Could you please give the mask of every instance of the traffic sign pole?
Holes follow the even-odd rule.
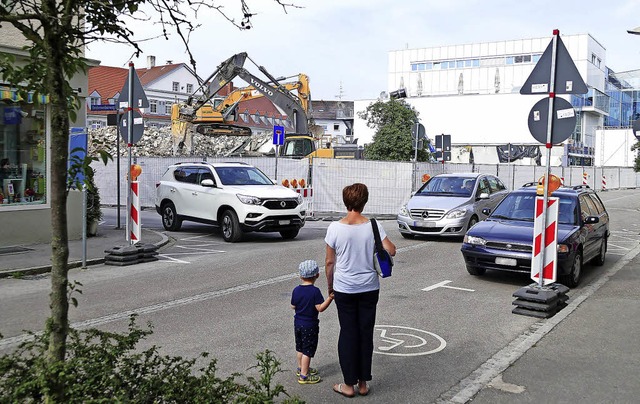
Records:
[[[127,216],[126,239],[129,244],[133,244],[131,236],[131,203],[132,199],[131,182],[130,168],[132,164],[132,149],[131,151],[133,140],[133,99],[134,101],[133,92],[133,84],[134,66],[133,62],[129,62],[129,69],[128,98],[129,101],[127,109],[128,113],[127,140],[128,155],[127,182],[127,187],[128,191],[127,196]]]
[[[558,38],[559,31],[554,29],[552,43],[551,66],[549,92],[549,104],[547,128],[546,151],[546,161],[545,178],[543,192],[542,221],[545,225],[547,223],[548,209],[548,187],[550,175],[550,164],[552,143],[553,123],[553,110],[555,98],[555,87],[556,65]],[[541,244],[543,247],[541,251],[541,256],[539,268],[539,288],[544,286],[543,272],[544,268],[546,250],[544,247],[546,244],[546,230],[541,233]]]

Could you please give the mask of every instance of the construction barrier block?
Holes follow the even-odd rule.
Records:
[[[105,251],[106,254],[123,256],[130,255],[136,255],[139,253],[139,249],[134,245],[128,245],[126,246],[116,246],[106,250]]]

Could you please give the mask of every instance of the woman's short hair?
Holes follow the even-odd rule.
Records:
[[[343,201],[348,211],[362,212],[365,206],[368,201],[368,189],[366,185],[361,183],[354,183],[354,184],[347,186],[343,188]]]

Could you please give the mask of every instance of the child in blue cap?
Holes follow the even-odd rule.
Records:
[[[311,358],[315,355],[318,343],[319,329],[319,323],[318,314],[328,308],[334,297],[331,293],[325,301],[319,288],[314,285],[319,276],[319,268],[317,262],[313,260],[307,260],[299,264],[299,275],[302,282],[292,291],[291,304],[295,310],[294,323],[297,364],[298,384],[314,384],[321,381],[316,369],[310,367]]]

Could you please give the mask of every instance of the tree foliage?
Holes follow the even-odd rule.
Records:
[[[197,15],[207,10],[217,12],[229,22],[241,29],[251,29],[252,13],[246,0],[238,0],[232,4],[218,0],[123,0],[105,1],[83,0],[3,0],[0,4],[0,26],[18,31],[27,42],[20,52],[26,53],[18,58],[10,54],[0,54],[0,73],[3,81],[14,84],[25,99],[27,91],[49,95],[51,169],[49,175],[51,184],[50,197],[52,237],[52,262],[50,299],[51,315],[47,322],[48,348],[46,359],[52,367],[65,360],[69,304],[67,299],[69,250],[66,207],[67,201],[67,160],[70,120],[75,120],[75,113],[82,103],[70,83],[77,73],[86,72],[88,65],[83,57],[85,46],[97,41],[129,44],[136,57],[142,52],[140,44],[149,39],[137,37],[135,30],[142,27],[141,21],[152,23],[157,30],[155,37],[170,39],[174,33],[185,46],[194,72],[196,64],[188,46],[190,34],[199,26]],[[53,386],[48,392],[48,401],[63,402],[65,378],[56,375]],[[272,0],[284,9],[297,6],[277,0]]]
[[[278,396],[289,396],[282,385],[274,383],[274,376],[283,371],[278,359],[268,350],[256,355],[257,363],[252,369],[256,369],[260,377],[246,376],[247,383],[241,382],[239,372],[225,378],[217,377],[217,361],[204,352],[198,358],[190,359],[160,354],[161,349],[155,345],[145,349],[137,349],[141,342],[153,332],[150,325],[145,329],[137,327],[135,314],[130,319],[128,333],[114,333],[96,329],[80,330],[70,329],[67,360],[50,365],[44,358],[47,347],[47,334],[34,335],[32,340],[23,342],[15,352],[0,357],[0,402],[41,402],[55,386],[51,384],[52,378],[46,376],[54,372],[64,379],[66,388],[61,402],[78,403],[116,402],[127,403],[175,403],[198,402],[238,403],[242,402],[273,403]],[[296,397],[290,397],[283,402],[294,403],[302,401]]]
[[[632,151],[636,151],[636,155],[634,163],[634,171],[636,172],[640,172],[640,142],[639,140],[631,149]]]
[[[368,126],[376,131],[373,138],[373,142],[365,147],[365,158],[373,160],[400,161],[412,161],[415,156],[415,142],[411,135],[412,128],[418,120],[418,111],[403,100],[390,99],[389,101],[378,101],[369,105],[365,111],[359,113],[360,118],[366,120]],[[426,161],[429,157],[429,153],[423,148],[418,151],[418,161]]]

